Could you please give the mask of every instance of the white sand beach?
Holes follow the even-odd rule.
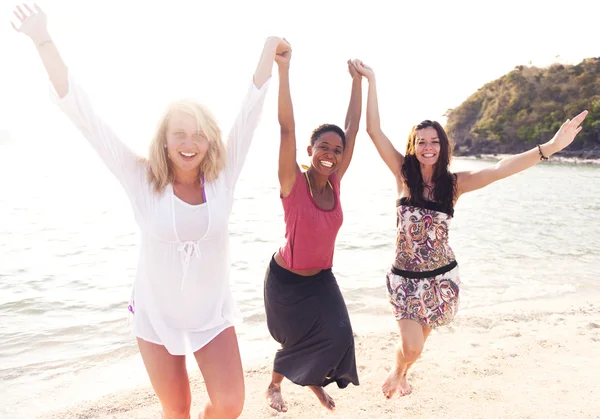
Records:
[[[420,359],[409,377],[414,390],[410,396],[385,400],[379,389],[393,359],[393,350],[397,340],[393,322],[388,319],[389,331],[356,335],[357,356],[361,385],[341,390],[334,386],[326,387],[338,406],[334,414],[323,409],[310,391],[285,381],[283,391],[289,405],[288,413],[278,413],[269,408],[265,402],[264,391],[269,381],[271,360],[267,357],[256,365],[245,365],[247,395],[243,418],[387,418],[600,418],[600,387],[597,382],[600,371],[600,301],[597,294],[577,293],[550,300],[514,302],[487,308],[462,311],[453,325],[433,332]],[[128,392],[115,394],[42,417],[71,419],[98,418],[109,419],[160,418],[160,408],[151,388],[147,386]],[[193,374],[193,417],[198,414],[207,396],[199,372]]]

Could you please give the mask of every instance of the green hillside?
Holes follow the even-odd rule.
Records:
[[[464,155],[499,153],[516,153],[530,148],[536,144],[549,140],[565,120],[574,116],[584,109],[589,111],[581,132],[574,143],[560,155],[593,158],[600,158],[600,58],[589,58],[576,65],[554,64],[546,68],[519,66],[504,76],[483,86],[458,107],[447,112],[447,132],[456,144],[455,155]]]

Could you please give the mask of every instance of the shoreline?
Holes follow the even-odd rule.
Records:
[[[564,155],[555,155],[543,163],[548,164],[556,163],[563,164],[590,165],[595,166],[600,164],[600,156],[591,158],[587,158]],[[512,155],[513,154],[499,153],[473,153],[465,152],[457,153],[455,152],[452,157],[470,160],[491,160],[498,161],[504,158]]]
[[[350,314],[353,322],[362,324],[355,328],[357,363],[361,385],[340,390],[334,384],[325,388],[338,404],[335,416],[347,418],[381,418],[404,417],[427,418],[450,417],[455,418],[522,417],[539,418],[568,417],[589,418],[600,417],[600,392],[595,384],[600,368],[596,355],[600,350],[600,293],[587,291],[547,299],[515,301],[489,306],[462,310],[452,325],[434,331],[409,379],[415,389],[412,395],[384,400],[379,388],[393,361],[393,353],[398,337],[393,318],[389,314],[386,321],[379,315]],[[264,391],[268,385],[273,352],[269,350],[250,362],[243,356],[246,387],[246,404],[241,418],[317,418],[329,416],[309,391],[285,380],[282,389],[289,406],[288,413],[276,413],[265,404]],[[99,399],[77,404],[67,409],[40,414],[42,418],[116,419],[160,417],[160,407],[148,383],[130,390],[115,392]],[[193,398],[192,417],[197,415],[207,397],[199,371],[195,369],[190,371]],[[375,330],[369,331],[368,323],[375,325]]]

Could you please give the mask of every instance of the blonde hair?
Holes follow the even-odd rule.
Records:
[[[154,186],[154,190],[158,193],[162,192],[168,184],[174,182],[174,176],[168,156],[166,145],[166,135],[168,124],[174,113],[179,112],[190,115],[195,118],[199,130],[208,138],[209,148],[200,165],[200,169],[204,176],[205,181],[212,181],[216,179],[225,164],[226,152],[222,138],[222,134],[215,117],[207,107],[193,100],[187,99],[182,99],[173,102],[168,105],[159,121],[158,125],[149,148],[147,171],[148,180]]]

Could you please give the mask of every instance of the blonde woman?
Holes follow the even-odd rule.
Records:
[[[166,418],[190,418],[191,394],[184,356],[192,351],[205,380],[209,399],[200,418],[237,418],[242,411],[245,395],[242,366],[234,327],[237,311],[229,286],[228,235],[228,222],[233,202],[233,191],[261,114],[275,56],[284,53],[290,46],[280,38],[267,39],[253,79],[225,145],[214,117],[204,106],[192,101],[173,102],[163,115],[151,144],[148,160],[134,154],[95,113],[85,93],[69,72],[46,28],[46,14],[38,7],[22,6],[14,10],[19,22],[13,28],[31,38],[41,58],[55,91],[54,100],[80,131],[124,188],[130,200],[141,235],[140,257],[130,307],[133,317],[133,329],[147,371]]]

